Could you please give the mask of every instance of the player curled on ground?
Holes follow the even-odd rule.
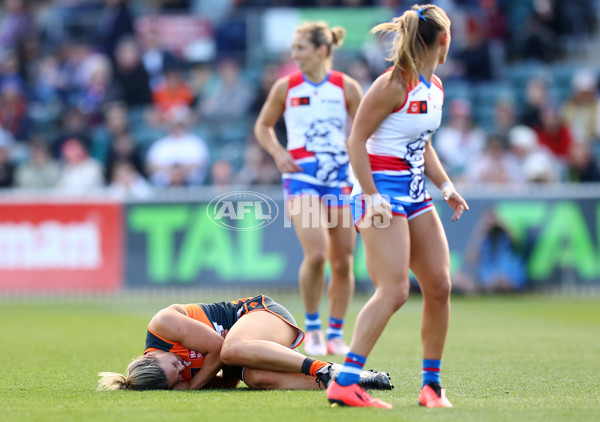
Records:
[[[304,335],[287,309],[267,296],[260,295],[253,297],[226,302],[210,303],[174,304],[157,312],[148,324],[144,354],[130,362],[125,375],[112,372],[100,372],[99,390],[131,390],[236,388],[241,380],[250,388],[261,389],[313,389],[326,388],[339,372],[341,365],[325,362],[307,357],[293,350],[303,341]],[[366,388],[377,389],[393,389],[389,376],[383,372],[364,371],[361,376],[361,385]]]
[[[296,28],[291,48],[291,57],[298,66],[299,71],[276,81],[258,117],[255,127],[255,134],[262,147],[271,155],[282,174],[286,206],[303,250],[304,257],[299,270],[299,286],[305,309],[305,322],[307,333],[305,352],[310,355],[336,354],[345,355],[348,349],[343,339],[343,325],[347,309],[354,291],[353,258],[355,239],[350,208],[350,194],[352,186],[346,140],[350,120],[354,118],[362,93],[359,83],[343,73],[332,70],[332,54],[334,47],[341,45],[346,32],[342,27],[329,28],[325,22],[309,22]],[[331,272],[328,288],[329,318],[326,343],[322,333],[319,306],[325,284],[325,264],[328,259]],[[282,147],[273,128],[283,114],[287,130],[287,148]]]
[[[392,67],[376,79],[359,106],[348,143],[351,162],[358,181],[353,190],[353,211],[355,222],[364,243],[367,269],[376,291],[359,313],[348,354],[338,379],[329,385],[326,393],[329,402],[352,406],[390,408],[390,404],[370,396],[358,384],[360,372],[368,356],[392,315],[405,303],[409,294],[409,268],[413,271],[419,283],[423,298],[423,311],[421,329],[423,356],[422,383],[418,402],[425,407],[452,407],[440,385],[441,360],[449,324],[451,284],[449,270],[449,248],[443,227],[425,187],[425,177],[441,190],[444,199],[454,211],[451,221],[456,221],[468,207],[464,199],[458,194],[441,164],[431,144],[431,136],[438,128],[441,122],[444,95],[441,81],[434,74],[436,67],[445,61],[451,41],[449,19],[442,9],[433,5],[415,5],[401,16],[373,28],[372,32],[391,32],[395,34]]]

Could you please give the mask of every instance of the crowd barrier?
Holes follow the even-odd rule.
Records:
[[[207,189],[162,192],[151,199],[119,201],[102,196],[66,197],[44,194],[8,193],[0,196],[0,293],[116,292],[124,288],[254,286],[261,288],[295,286],[302,253],[296,236],[285,215],[282,193],[279,189],[255,191],[244,188],[223,192]],[[536,290],[559,286],[600,286],[600,185],[529,186],[509,189],[489,187],[462,189],[471,209],[459,222],[450,223],[451,209],[432,193],[449,240],[453,278],[459,286],[467,280],[478,284],[477,257],[481,247],[482,232],[492,213],[507,228],[517,245],[517,251],[524,260],[527,278],[527,289]],[[354,271],[359,288],[369,283],[360,236],[357,241]]]

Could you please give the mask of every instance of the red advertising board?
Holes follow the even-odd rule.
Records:
[[[123,285],[123,248],[122,205],[110,202],[91,203],[15,203],[0,204],[0,292],[32,292],[115,291]]]

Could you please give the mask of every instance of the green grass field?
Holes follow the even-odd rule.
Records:
[[[0,304],[2,358],[0,362],[0,421],[148,421],[152,420],[251,421],[381,421],[599,421],[600,415],[600,298],[509,297],[454,298],[453,317],[443,365],[442,380],[455,409],[423,409],[416,404],[420,383],[420,297],[414,297],[394,316],[369,359],[366,366],[390,372],[396,387],[392,392],[376,392],[375,395],[393,403],[393,410],[330,408],[321,391],[251,391],[245,388],[232,391],[96,392],[97,372],[105,370],[123,372],[130,359],[143,351],[146,324],[155,311],[168,304],[231,299],[235,297],[215,297],[214,293],[209,297],[190,297],[184,294],[149,298],[138,297],[26,302],[4,301]],[[303,321],[300,297],[288,294],[272,295],[290,309],[299,321]],[[358,296],[352,304],[346,330],[349,338],[354,319],[366,297]]]

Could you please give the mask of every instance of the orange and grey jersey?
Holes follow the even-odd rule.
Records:
[[[211,327],[220,334],[225,330],[229,330],[242,316],[256,311],[266,311],[276,315],[298,331],[297,340],[290,346],[295,349],[303,341],[304,333],[299,329],[295,320],[288,310],[267,296],[260,295],[255,297],[240,299],[229,302],[223,302],[207,304],[190,304],[184,305],[187,312],[187,316]],[[201,353],[188,349],[178,342],[174,342],[160,336],[148,327],[145,353],[155,350],[161,350],[174,353],[180,356],[184,361],[186,368],[182,373],[182,380],[188,382],[202,368],[204,357]]]

